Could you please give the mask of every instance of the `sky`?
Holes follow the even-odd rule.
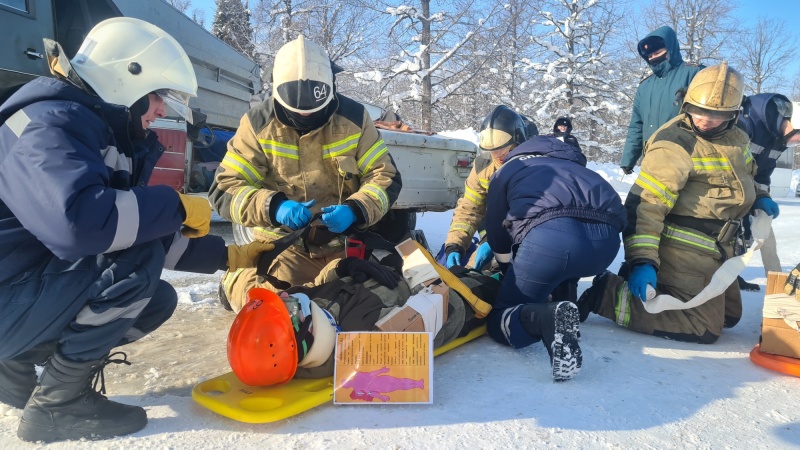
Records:
[[[175,286],[180,300],[173,318],[146,338],[118,349],[126,352],[131,366],[107,366],[104,376],[110,399],[146,408],[149,423],[141,432],[107,441],[54,443],[49,445],[24,444],[15,437],[21,411],[0,405],[0,448],[95,449],[301,448],[306,449],[353,448],[400,449],[485,448],[552,448],[567,449],[647,448],[670,449],[703,448],[765,449],[800,448],[800,411],[797,407],[800,378],[783,375],[753,364],[747,357],[759,339],[766,278],[758,253],[742,273],[744,279],[759,284],[762,292],[743,292],[743,318],[735,328],[727,329],[713,346],[666,340],[626,330],[594,314],[580,326],[583,367],[574,379],[563,383],[553,383],[546,350],[539,344],[519,350],[501,346],[485,336],[434,359],[433,398],[432,405],[341,405],[325,404],[294,417],[273,423],[247,424],[224,417],[197,405],[190,396],[193,385],[230,371],[225,352],[228,330],[235,316],[219,307],[215,296],[221,274],[203,275],[167,271],[161,276]],[[783,270],[789,272],[800,260],[800,236],[796,231],[800,218],[800,197],[775,198],[781,209],[780,217],[773,223]],[[432,248],[438,248],[444,240],[453,212],[419,213],[417,227],[423,230]],[[616,164],[588,164],[625,197],[637,175],[623,176]],[[231,241],[230,224],[215,222],[211,231]],[[472,129],[447,135],[473,140],[476,136]],[[579,280],[579,293],[591,285],[591,277]],[[623,256],[621,250],[609,269],[616,271]],[[795,170],[791,180],[793,194],[800,172]]]
[[[800,1],[796,0],[737,0],[738,7],[734,13],[735,17],[739,18],[742,23],[748,26],[753,26],[756,22],[759,15],[769,18],[785,20],[787,24],[787,28],[799,34],[790,44],[794,45],[800,38],[800,29],[798,25],[800,21]],[[206,27],[210,29],[213,20],[216,0],[192,0],[192,7],[204,12]],[[793,76],[800,71],[800,58],[797,58],[786,76]],[[397,2],[398,6],[408,2]]]

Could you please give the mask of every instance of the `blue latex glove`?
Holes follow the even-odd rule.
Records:
[[[308,208],[309,208],[315,204],[315,200],[313,199],[309,201],[301,203],[291,200],[284,200],[279,206],[276,212],[276,220],[280,223],[289,227],[294,230],[301,228],[307,225],[312,217],[312,214]]]
[[[485,242],[480,245],[476,251],[475,263],[474,267],[479,270],[483,268],[486,264],[490,262],[494,255],[488,243],[489,242]]]
[[[775,201],[768,197],[761,197],[754,202],[753,209],[760,209],[771,215],[773,219],[777,218],[779,214],[779,207]]]
[[[335,205],[321,208],[323,214],[320,220],[332,233],[341,233],[348,229],[356,220],[355,214],[351,207],[344,205]]]
[[[446,266],[448,269],[454,266],[461,266],[461,257],[460,253],[456,251],[451,253],[447,255]]]
[[[653,265],[646,263],[634,267],[631,271],[628,282],[628,287],[631,293],[642,301],[646,301],[647,286],[649,285],[655,289],[657,281],[656,271]]]

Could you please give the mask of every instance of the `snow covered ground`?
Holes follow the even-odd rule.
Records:
[[[744,278],[762,285],[762,293],[743,292],[744,318],[735,328],[726,331],[715,345],[705,346],[669,341],[627,331],[595,315],[582,325],[583,370],[573,381],[557,384],[551,380],[547,354],[540,344],[518,351],[502,347],[484,337],[435,359],[433,406],[396,405],[343,406],[325,405],[291,419],[272,424],[245,424],[222,417],[195,404],[189,394],[194,383],[229,371],[225,355],[226,335],[234,316],[216,305],[218,275],[204,276],[167,272],[164,276],[177,286],[181,302],[172,320],[140,342],[124,347],[133,366],[109,366],[106,372],[107,388],[112,399],[146,407],[150,424],[138,434],[107,441],[54,443],[43,447],[58,449],[95,448],[161,448],[184,449],[211,448],[389,448],[394,449],[517,448],[779,448],[800,447],[800,379],[772,372],[752,364],[747,355],[758,341],[765,277],[758,257],[744,270]],[[785,271],[800,262],[800,199],[789,197],[777,199],[782,211],[774,226]],[[15,437],[20,411],[0,406],[0,448],[34,448],[43,446],[23,443]],[[452,213],[420,213],[418,225],[435,249],[443,242]],[[614,165],[591,165],[625,196],[635,176],[623,177]],[[229,236],[227,224],[217,223],[212,232]],[[591,279],[581,280],[579,292],[590,286]],[[796,171],[790,192],[794,192],[798,176]],[[617,269],[621,253],[611,268]]]

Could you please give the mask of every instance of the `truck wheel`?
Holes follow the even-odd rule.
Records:
[[[246,227],[240,224],[232,223],[233,238],[236,245],[245,245],[253,242],[254,240],[253,229],[250,227]]]

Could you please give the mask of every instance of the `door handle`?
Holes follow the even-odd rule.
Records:
[[[38,52],[34,49],[33,48],[28,48],[23,53],[31,60],[41,59],[45,58],[43,54]]]

